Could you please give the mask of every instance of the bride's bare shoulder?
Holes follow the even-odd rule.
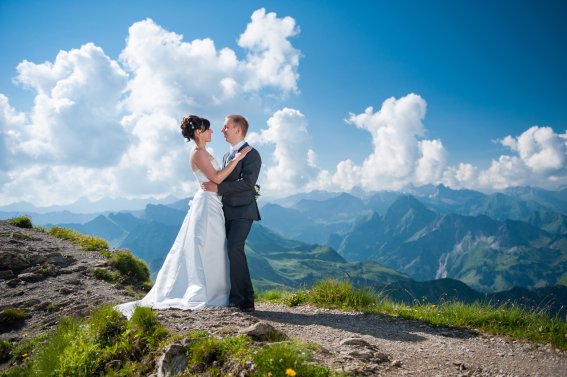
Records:
[[[191,152],[191,155],[190,159],[193,170],[202,170],[204,165],[211,162],[213,158],[209,152],[205,149],[200,148],[196,148]]]

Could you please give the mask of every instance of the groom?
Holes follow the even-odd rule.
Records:
[[[225,217],[225,224],[227,240],[228,255],[230,263],[230,273],[231,289],[229,299],[229,306],[236,307],[245,312],[254,312],[254,293],[247,262],[246,256],[244,252],[245,242],[254,220],[261,220],[255,196],[255,187],[261,167],[261,158],[257,150],[252,149],[237,165],[230,175],[220,184],[208,182],[202,184],[203,190],[217,192],[222,196],[223,209]],[[231,145],[231,149],[223,158],[223,166],[233,159],[235,153],[248,145],[244,140],[249,127],[246,118],[240,115],[230,115],[226,117],[224,126],[222,130],[226,141]]]

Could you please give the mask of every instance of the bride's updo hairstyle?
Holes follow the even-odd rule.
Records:
[[[195,130],[200,129],[198,130],[205,131],[210,128],[210,123],[207,119],[199,117],[195,115],[189,115],[184,117],[182,121],[180,126],[182,135],[186,138],[188,142],[195,139]]]

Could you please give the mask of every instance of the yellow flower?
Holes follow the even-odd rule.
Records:
[[[288,376],[292,377],[296,376],[297,373],[291,368],[287,368],[285,374]]]
[[[25,352],[23,355],[22,353],[22,358],[27,358],[28,356],[27,352],[26,354]]]

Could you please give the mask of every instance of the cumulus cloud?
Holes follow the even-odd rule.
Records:
[[[126,87],[128,76],[117,63],[104,54],[101,48],[89,43],[78,49],[60,52],[53,63],[49,62],[38,64],[24,61],[17,66],[18,74],[16,80],[35,91],[34,107],[30,115],[30,123],[21,128],[18,143],[13,152],[37,160],[66,165],[93,166],[108,166],[116,163],[128,144],[128,136],[120,124],[122,113],[120,106],[121,97]]]
[[[188,146],[180,136],[178,122],[182,115],[189,113],[204,113],[213,118],[223,116],[237,108],[244,112],[263,113],[265,94],[285,95],[291,92],[297,93],[298,68],[300,52],[287,40],[300,32],[291,17],[281,18],[260,8],[253,16],[237,42],[245,53],[245,59],[239,59],[231,48],[217,48],[213,40],[207,38],[185,41],[182,35],[166,30],[149,18],[135,23],[129,28],[126,44],[116,61],[92,42],[78,48],[59,52],[53,61],[38,63],[23,61],[18,66],[15,82],[35,93],[34,104],[30,113],[20,113],[9,105],[8,98],[0,94],[0,185],[1,203],[23,200],[46,205],[74,201],[83,195],[95,200],[105,196],[139,197],[176,195],[188,195],[195,187],[188,165]]]
[[[14,162],[13,157],[18,146],[18,140],[20,139],[23,126],[27,123],[26,114],[17,112],[14,108],[10,106],[8,98],[4,95],[0,93],[0,168],[4,171],[10,167]],[[0,182],[3,180],[0,176]]]
[[[335,173],[322,172],[316,184],[319,188],[349,190],[355,186],[359,186],[366,190],[397,189],[411,183],[422,184],[438,182],[442,177],[442,173],[445,167],[446,152],[440,140],[431,140],[423,139],[426,131],[423,122],[426,112],[426,102],[419,95],[410,94],[399,99],[389,98],[382,105],[380,110],[375,112],[373,107],[369,107],[361,114],[350,114],[347,123],[369,132],[372,138],[373,150],[360,166],[355,165],[352,161],[346,160],[339,163]]]
[[[246,79],[244,87],[245,90],[258,90],[265,86],[281,87],[285,92],[298,90],[297,83],[299,76],[296,71],[301,53],[290,44],[289,38],[297,35],[300,31],[293,18],[289,17],[278,19],[275,13],[266,13],[265,9],[259,9],[252,14],[252,22],[248,24],[246,30],[240,37],[238,45],[249,50],[248,56],[244,64],[244,71]]]
[[[164,29],[150,19],[137,22],[130,27],[126,46],[120,55],[120,60],[133,75],[128,85],[130,94],[127,101],[128,108],[133,112],[155,112],[182,113],[188,109],[197,112],[205,111],[209,113],[219,106],[224,108],[233,101],[239,101],[239,95],[253,94],[267,88],[283,93],[297,91],[298,69],[300,53],[290,43],[289,38],[300,32],[292,17],[278,18],[275,13],[268,13],[262,8],[253,13],[251,20],[238,42],[239,46],[248,51],[245,60],[239,60],[233,50],[229,48],[217,49],[213,40],[207,38],[185,42],[182,35]],[[233,105],[242,105],[242,102],[234,102]]]
[[[247,139],[252,144],[270,144],[274,146],[274,151],[272,155],[272,161],[267,160],[269,166],[265,171],[262,181],[262,187],[274,194],[288,194],[305,190],[306,186],[316,174],[315,162],[316,158],[315,153],[311,148],[311,138],[307,128],[307,121],[305,117],[299,110],[285,108],[274,113],[272,117],[267,121],[267,129],[263,129],[260,133],[251,133]]]
[[[509,135],[498,142],[508,148],[512,154],[501,155],[497,160],[493,160],[488,168],[483,170],[468,164],[461,164],[456,168],[449,168],[444,174],[444,182],[452,187],[459,188],[465,187],[483,190],[499,190],[515,186],[536,184],[539,186],[552,188],[567,183],[567,132],[560,134],[556,133],[551,127],[532,126],[517,137]]]

